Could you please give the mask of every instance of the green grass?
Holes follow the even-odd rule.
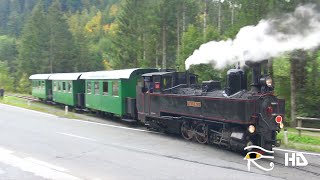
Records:
[[[285,147],[301,150],[317,152],[320,152],[320,133],[316,132],[302,131],[301,136],[299,136],[298,131],[294,128],[287,128],[288,134],[288,144],[286,145],[284,145],[284,131],[281,131],[278,135],[278,139],[281,139],[282,141],[282,145]]]
[[[298,144],[289,142],[287,146],[284,147],[300,150],[314,152],[320,152],[320,146],[312,146],[308,145],[310,146],[303,144]]]
[[[303,135],[299,136],[298,134],[290,134],[290,131],[288,134],[288,141],[291,142],[299,143],[303,144],[318,145],[320,146],[320,137],[315,137],[307,135]],[[283,133],[279,133],[281,134],[278,134],[278,138],[279,138],[283,139],[284,137]]]
[[[47,105],[39,102],[31,102],[29,107],[28,100],[23,99],[11,96],[6,96],[2,99],[0,99],[0,103],[6,104],[19,107],[28,109],[42,112],[47,113],[53,114],[58,116],[72,119],[79,119],[79,117],[77,117],[75,113],[71,112],[68,112],[68,114],[65,114],[63,110],[56,107]]]

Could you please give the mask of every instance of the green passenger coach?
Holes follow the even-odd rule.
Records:
[[[85,97],[86,101],[85,104],[86,108],[96,110],[113,114],[122,117],[122,119],[127,120],[134,119],[136,115],[135,106],[136,90],[136,86],[139,81],[142,80],[141,75],[145,73],[153,72],[158,71],[155,69],[126,69],[122,70],[100,71],[83,73],[80,79],[85,80]]]
[[[52,100],[59,103],[76,107],[83,107],[84,103],[83,95],[84,91],[84,81],[79,79],[79,77],[83,74],[81,73],[59,73],[55,74],[52,74],[49,78],[49,80],[52,80],[53,96]]]
[[[32,75],[28,78],[31,80],[32,86],[32,96],[39,98],[41,100],[51,100],[52,98],[52,84],[51,80],[48,80],[49,78],[52,74],[35,74],[33,75]]]

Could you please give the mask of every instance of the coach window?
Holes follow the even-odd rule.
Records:
[[[53,91],[57,91],[57,83],[55,82],[53,82]]]
[[[118,90],[119,92],[119,88],[118,81],[113,81],[112,86],[112,91],[113,89],[112,95],[114,96],[118,96],[119,94]]]
[[[58,83],[58,91],[61,91],[61,84],[58,80],[57,85]]]
[[[41,81],[38,81],[38,87],[40,90],[41,86]]]
[[[62,90],[65,91],[66,91],[66,82],[62,82]]]
[[[90,94],[91,94],[92,91],[91,86],[91,81],[88,81],[87,84],[87,93]]]
[[[99,82],[94,82],[94,94],[97,95],[99,94]]]
[[[70,80],[68,83],[68,92],[71,93],[72,91],[72,84]]]
[[[108,82],[103,82],[103,95],[108,95]]]

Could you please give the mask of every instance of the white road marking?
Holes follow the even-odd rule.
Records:
[[[111,127],[122,129],[130,130],[135,131],[145,132],[157,134],[161,134],[163,133],[153,131],[145,130],[141,129],[131,128],[120,126],[108,124],[95,122],[88,121],[76,119],[66,119],[64,120],[75,121],[85,123],[99,125]],[[25,111],[28,111],[44,115],[54,117],[58,117],[58,116],[47,113],[45,113],[33,110],[22,108],[5,104],[0,103],[2,105],[14,108]]]
[[[54,169],[58,171],[64,172],[68,172],[68,170],[62,167],[57,166],[47,163],[43,161],[38,160],[31,157],[26,157],[28,158],[23,158],[26,160],[39,165],[44,166],[49,168]]]
[[[97,140],[95,139],[85,137],[72,134],[60,132],[56,132],[56,133],[68,136],[77,138],[82,139],[88,140],[91,141],[97,142]]]
[[[13,108],[24,111],[28,111],[39,114],[48,116],[53,117],[57,117],[57,116],[47,113],[41,112],[34,110],[23,108],[15,106],[5,104],[1,103],[0,104],[1,105]]]
[[[309,155],[320,156],[320,154],[316,153],[306,152],[300,151],[290,150],[278,148],[273,148],[273,150],[275,150],[287,152],[298,153],[298,152]]]
[[[116,128],[129,130],[136,131],[145,132],[158,134],[162,134],[163,133],[152,131],[146,130],[133,128],[129,128],[127,127],[114,125],[102,123],[95,122],[89,121],[80,120],[76,119],[71,120],[73,121],[77,121],[79,122],[92,124],[105,126],[112,127]]]
[[[66,173],[64,173],[69,171],[68,170],[64,168],[53,165],[50,164],[33,158],[32,157],[24,158],[13,155],[14,152],[0,147],[0,162],[20,169],[23,171],[30,172],[37,176],[44,177],[42,178],[49,179],[54,179],[61,180],[59,179],[68,180],[80,180],[80,178],[71,175]],[[61,172],[60,170],[66,171],[65,172]]]

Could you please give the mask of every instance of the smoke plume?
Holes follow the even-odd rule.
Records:
[[[213,63],[217,68],[221,68],[228,64],[239,62],[243,64],[245,60],[259,61],[265,59],[278,56],[286,52],[289,52],[298,49],[308,50],[319,46],[320,42],[320,14],[315,5],[308,4],[306,5],[297,7],[293,13],[283,15],[282,17],[262,20],[255,26],[246,26],[240,29],[234,40],[229,39],[225,41],[212,41],[201,45],[199,49],[194,51],[194,52],[185,62],[186,69],[189,69],[190,65],[205,63]]]

